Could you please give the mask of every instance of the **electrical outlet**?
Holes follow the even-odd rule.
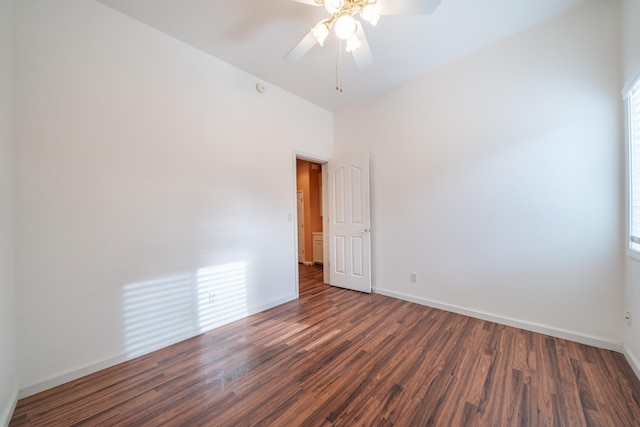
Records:
[[[415,272],[411,272],[410,275],[410,281],[413,283],[417,283],[418,281],[418,274]]]
[[[625,318],[627,326],[631,327],[632,325],[632,320],[631,311],[629,310],[627,310],[625,316]]]

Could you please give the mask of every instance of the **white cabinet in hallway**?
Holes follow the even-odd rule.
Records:
[[[317,264],[323,264],[323,232],[312,232],[313,240],[313,262]]]

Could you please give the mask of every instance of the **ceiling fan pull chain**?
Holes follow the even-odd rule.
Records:
[[[344,90],[342,83],[342,42],[339,38],[337,41],[337,47],[336,70],[336,90],[341,94]]]

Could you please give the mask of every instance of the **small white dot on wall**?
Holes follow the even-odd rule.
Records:
[[[256,89],[258,93],[263,94],[265,92],[265,88],[263,84],[259,83],[256,84]]]

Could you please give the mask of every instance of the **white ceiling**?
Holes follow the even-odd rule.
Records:
[[[375,28],[365,22],[365,29],[374,60],[373,65],[364,70],[357,70],[350,54],[345,54],[343,62],[343,94],[336,93],[336,49],[332,36],[321,48],[318,44],[299,62],[292,64],[285,61],[283,57],[305,35],[316,22],[327,16],[324,8],[310,6],[290,0],[98,0],[106,5],[252,74],[264,81],[285,89],[330,111],[334,111],[348,104],[388,89],[437,67],[524,30],[533,27],[569,11],[588,0],[443,0],[441,5],[432,16],[383,16]]]

